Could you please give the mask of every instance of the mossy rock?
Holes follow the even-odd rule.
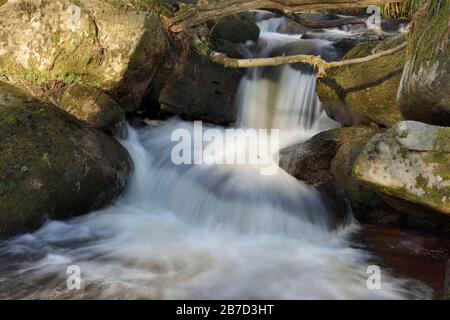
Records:
[[[291,146],[280,151],[280,167],[296,178],[314,186],[319,187],[330,182],[334,179],[331,170],[332,162],[341,146],[349,142],[351,143],[356,140],[369,136],[367,140],[378,132],[376,129],[362,126],[356,127],[346,127],[325,131],[318,134],[307,141]]]
[[[246,13],[239,13],[241,14],[232,15],[224,17],[215,23],[215,24],[212,28],[212,35],[214,39],[219,40],[226,40],[235,43],[243,43],[249,40],[254,41],[258,40],[260,34],[260,30],[257,24],[255,23],[250,14]]]
[[[126,133],[125,120],[125,113],[121,107],[108,95],[101,90],[101,89],[81,84],[71,84],[64,92],[58,106],[78,119],[85,122],[95,128],[100,129],[112,135],[122,136]]]
[[[188,121],[194,121],[198,120],[221,125],[227,125],[235,122],[237,117],[236,100],[236,94],[242,75],[238,70],[227,68],[221,65],[214,63],[194,52],[191,53],[179,61],[177,67],[178,71],[174,72],[175,67],[172,63],[168,63],[161,69],[149,91],[146,101],[152,101],[146,106],[149,114],[156,114],[157,117],[177,115]]]
[[[386,206],[384,201],[376,192],[355,179],[352,174],[352,170],[355,162],[361,152],[369,140],[375,135],[379,133],[379,131],[374,129],[366,129],[365,131],[361,131],[359,135],[354,135],[343,143],[336,152],[336,155],[333,159],[331,165],[331,173],[339,187],[343,190],[353,209],[356,216],[362,220],[366,217],[362,216],[367,213],[367,211],[375,208],[379,209]]]
[[[348,125],[358,124],[361,119],[367,119],[367,122],[373,122],[381,126],[390,127],[399,121],[403,119],[396,101],[397,94],[405,61],[405,49],[394,54],[377,59],[370,62],[350,65],[328,70],[326,76],[318,81],[317,92],[327,114],[334,119]],[[381,51],[394,47],[405,41],[404,38],[373,42],[368,44],[356,46],[345,55],[343,59],[352,59],[370,55],[374,52]]]
[[[164,28],[157,12],[135,10],[131,7],[125,10],[122,6],[111,4],[118,1],[80,0],[75,2],[68,0],[21,0],[11,1],[0,7],[0,75],[4,75],[16,84],[28,87],[28,83],[44,85],[53,81],[60,81],[67,84],[82,83],[99,87],[109,94],[123,107],[131,111],[140,106],[142,98],[156,71],[164,59],[167,41]]]
[[[437,214],[430,215],[431,220],[445,216],[447,223],[450,219],[450,128],[434,126],[412,121],[403,121],[394,126],[384,134],[376,136],[364,147],[353,168],[353,175],[358,181],[367,185],[373,189],[398,201],[389,203],[399,210],[408,213],[415,213],[419,211],[414,208],[423,208],[424,215],[430,212]]]
[[[450,19],[450,1],[441,1],[440,11],[436,12],[430,7],[433,1],[424,1],[423,5],[415,17],[411,27],[407,57],[407,61],[400,88],[398,98],[400,109],[406,119],[419,121],[437,125],[450,126]]]
[[[345,217],[348,211],[348,205],[347,200],[349,200],[353,208],[358,209],[369,207],[375,203],[376,196],[373,191],[363,187],[360,183],[357,186],[351,176],[351,169],[355,156],[356,150],[349,150],[349,146],[354,146],[359,143],[363,145],[367,141],[379,131],[370,127],[359,126],[355,127],[350,127],[340,128],[322,132],[306,142],[295,145],[282,150],[280,153],[280,167],[293,176],[302,181],[319,189],[327,201],[331,205],[330,209],[341,217]]]
[[[11,85],[0,83],[0,238],[35,229],[42,225],[47,219],[61,219],[83,214],[108,205],[117,198],[125,187],[132,165],[127,151],[111,137],[97,130],[87,127],[69,114],[53,105],[41,102],[32,98]]]

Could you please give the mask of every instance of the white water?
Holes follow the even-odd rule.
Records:
[[[365,251],[353,248],[347,237],[356,226],[350,225],[338,230],[331,230],[333,215],[316,191],[281,171],[276,176],[261,176],[257,166],[174,166],[170,159],[172,144],[170,137],[174,129],[182,127],[192,131],[192,124],[172,119],[160,127],[150,127],[137,130],[130,128],[129,138],[122,142],[132,157],[135,169],[127,191],[114,206],[67,222],[50,222],[38,231],[0,244],[0,298],[12,297],[25,298],[57,298],[236,299],[396,299],[418,296],[421,292],[412,292],[407,281],[396,279],[383,272],[381,290],[368,290],[366,270],[372,259]],[[322,113],[314,92],[314,77],[283,66],[277,73],[282,80],[268,83],[258,74],[264,70],[254,70],[253,79],[244,79],[240,90],[241,125],[248,127],[280,128],[302,140],[330,125]],[[78,291],[66,291],[66,267],[77,264],[82,269],[83,289]]]

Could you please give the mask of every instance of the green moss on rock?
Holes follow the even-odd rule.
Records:
[[[234,43],[242,43],[250,40],[254,41],[258,40],[260,32],[259,28],[251,17],[248,13],[243,13],[224,17],[215,23],[212,29],[212,35],[214,39],[219,40],[225,40],[230,41]]]
[[[317,87],[317,93],[327,112],[331,117],[346,124],[351,124],[358,122],[358,118],[365,117],[380,125],[389,127],[403,119],[396,101],[398,90],[405,61],[405,49],[392,55],[380,58],[367,63],[356,64],[328,70],[326,77],[319,81]],[[352,59],[370,55],[374,52],[381,51],[395,47],[406,40],[403,38],[371,43],[357,46],[351,50],[345,55],[344,59]]]
[[[60,219],[82,214],[109,204],[120,194],[126,183],[131,167],[131,161],[125,149],[113,139],[103,133],[87,127],[73,117],[56,107],[33,99],[14,87],[0,82],[0,237],[6,237],[18,233],[32,230],[40,226],[47,218]]]
[[[446,148],[450,142],[449,128],[437,127],[411,121],[399,123],[384,134],[373,139],[368,143],[354,165],[353,172],[356,179],[374,189],[398,200],[402,200],[404,204],[410,203],[437,213],[447,215],[450,219],[450,150]],[[403,205],[398,208],[408,213],[413,212],[410,205]],[[405,130],[409,134],[404,134]]]
[[[399,93],[399,103],[401,111],[406,119],[414,120],[439,125],[450,126],[450,43],[450,1],[442,1],[438,10],[431,8],[433,1],[425,1],[416,15],[412,24],[407,55],[407,61]]]
[[[100,89],[81,84],[71,84],[65,91],[58,106],[78,119],[94,127],[114,135],[121,135],[125,130],[125,113],[121,107],[109,96]]]
[[[140,105],[143,95],[164,57],[166,46],[166,37],[163,25],[157,13],[137,10],[132,6],[125,10],[116,5],[98,0],[80,0],[75,3],[80,9],[80,19],[71,23],[73,11],[68,11],[73,3],[68,0],[26,0],[10,2],[0,8],[0,72],[19,85],[28,86],[28,83],[46,84],[53,81],[61,81],[67,84],[82,83],[100,87],[114,97],[118,103],[129,110],[134,110]]]

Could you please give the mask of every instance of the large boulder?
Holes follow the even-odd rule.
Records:
[[[318,81],[317,92],[325,110],[330,117],[347,125],[375,123],[379,125],[389,127],[403,119],[396,101],[397,94],[404,65],[405,55],[405,49],[392,55],[386,56],[366,63],[354,64],[328,70],[326,76]],[[393,39],[356,46],[345,55],[343,59],[349,59],[367,56],[373,53],[395,47],[405,40],[401,39]]]
[[[337,184],[344,192],[350,201],[355,213],[358,218],[363,218],[368,215],[366,210],[370,209],[381,208],[385,206],[384,202],[376,192],[355,179],[352,174],[352,170],[355,162],[360,153],[368,141],[380,131],[371,129],[359,129],[359,134],[354,134],[343,142],[339,147],[331,163],[330,171]]]
[[[127,151],[111,137],[97,130],[87,127],[67,113],[52,105],[35,100],[11,85],[0,83],[0,237],[5,237],[37,228],[47,219],[60,219],[82,214],[106,206],[116,199],[125,187],[132,165]]]
[[[290,174],[298,179],[318,188],[329,201],[328,202],[334,205],[335,212],[347,213],[348,205],[345,199],[349,200],[350,205],[357,210],[358,217],[361,217],[361,209],[381,204],[380,203],[375,192],[364,186],[360,183],[355,183],[351,177],[351,167],[355,151],[348,151],[348,146],[353,146],[357,144],[363,144],[380,131],[369,127],[358,126],[335,129],[320,133],[306,142],[297,144],[284,149],[280,153],[280,167]],[[370,202],[366,201],[370,198]]]
[[[336,154],[331,163],[330,171],[337,187],[344,195],[352,209],[353,214],[360,222],[373,225],[395,227],[403,227],[405,221],[404,214],[392,208],[378,192],[362,183],[354,177],[352,172],[354,164],[359,155],[369,140],[381,131],[367,128],[363,131],[361,128],[358,134],[353,135],[344,141],[337,150]],[[429,224],[417,218],[416,224],[422,229]]]
[[[240,72],[234,69],[230,69],[214,63],[194,52],[193,52],[178,62],[175,67],[174,62],[168,61],[160,71],[149,92],[145,100],[150,102],[146,106],[147,109],[154,109],[150,113],[156,117],[165,116],[177,115],[187,120],[199,120],[216,124],[225,125],[235,122],[237,116],[236,103],[235,105],[236,93],[242,76]]]
[[[280,167],[288,173],[296,178],[316,187],[321,187],[328,184],[334,179],[331,170],[331,165],[339,148],[347,142],[351,143],[363,137],[369,137],[369,139],[378,132],[373,128],[360,126],[358,127],[347,127],[329,130],[318,134],[309,140],[286,148],[280,151]]]
[[[108,95],[100,89],[82,84],[76,83],[69,86],[64,92],[58,106],[78,119],[85,122],[95,128],[101,129],[102,130],[109,134],[120,136],[124,136],[126,132],[125,117],[125,113],[121,107]]]
[[[124,1],[79,0],[75,2],[68,0],[12,0],[0,7],[0,73],[18,84],[30,82],[41,84],[57,80],[66,83],[80,82],[99,87],[111,95],[125,110],[132,111],[140,106],[142,98],[164,57],[167,42],[164,29],[157,12],[139,11],[124,5]]]
[[[450,126],[450,46],[449,42],[450,36],[450,1],[441,1],[440,8],[437,12],[430,7],[433,1],[425,1],[423,6],[417,14],[411,28],[407,56],[407,60],[401,83],[398,98],[400,109],[405,118],[438,125]]]
[[[260,34],[260,30],[258,26],[254,21],[252,17],[249,13],[241,13],[238,14],[226,16],[214,22],[214,24],[211,29],[212,31],[212,38],[217,39],[226,40],[235,43],[244,43],[247,41],[257,41]]]
[[[432,220],[450,221],[450,128],[434,126],[412,121],[405,121],[399,123],[384,134],[378,135],[370,140],[358,157],[353,168],[353,175],[359,181],[391,199],[388,203],[402,212],[419,214],[428,217]]]

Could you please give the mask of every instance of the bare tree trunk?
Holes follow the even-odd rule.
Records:
[[[314,66],[318,69],[318,76],[320,77],[325,75],[327,69],[342,66],[367,62],[389,55],[393,54],[407,47],[407,41],[394,48],[376,53],[365,57],[331,62],[324,61],[320,56],[306,55],[280,56],[268,58],[242,59],[233,59],[228,57],[224,54],[214,52],[209,55],[210,58],[213,62],[218,63],[231,68],[241,68],[260,67],[275,66],[298,63],[305,63]]]
[[[193,26],[225,16],[251,10],[260,9],[276,10],[285,13],[291,13],[300,12],[304,10],[319,9],[323,10],[330,9],[345,8],[366,7],[370,5],[374,5],[398,2],[402,2],[405,0],[198,0],[196,5],[183,5],[180,10],[174,17],[166,19],[166,25],[173,33],[181,32]]]

